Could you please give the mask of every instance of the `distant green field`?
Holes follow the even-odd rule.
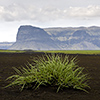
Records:
[[[0,52],[13,53],[18,53],[31,52],[38,52],[51,53],[59,53],[72,54],[100,54],[100,50],[44,50],[46,51],[42,50],[36,50],[34,51],[35,50],[31,51],[33,50],[29,51],[25,50],[27,51],[21,50],[0,50]]]
[[[0,50],[1,54],[2,52],[9,53],[22,53],[26,51],[16,50]]]
[[[37,51],[39,52],[52,53],[59,53],[72,54],[100,54],[100,50],[53,50],[49,51]]]

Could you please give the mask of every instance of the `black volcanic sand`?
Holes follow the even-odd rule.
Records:
[[[12,68],[13,67],[17,67],[17,68],[21,66],[25,66],[31,57],[34,57],[43,55],[43,53],[0,53],[0,77],[1,75],[0,82],[0,100],[100,100],[100,55],[78,55],[80,54],[73,55],[69,55],[69,57],[72,57],[77,56],[78,61],[79,59],[78,65],[82,67],[85,67],[85,70],[88,74],[89,72],[90,78],[91,76],[90,83],[89,82],[91,89],[87,90],[89,91],[89,93],[85,93],[85,92],[79,90],[67,89],[62,90],[58,93],[56,93],[56,89],[53,87],[41,87],[37,90],[28,90],[24,89],[21,93],[19,89],[20,88],[19,86],[11,87],[5,89],[1,88],[5,86],[8,84],[8,81],[5,81],[6,78],[16,73],[15,72]]]

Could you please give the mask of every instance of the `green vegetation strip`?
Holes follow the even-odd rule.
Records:
[[[54,50],[48,51],[44,51],[40,50],[42,51],[36,51],[39,52],[52,53],[59,53],[72,54],[100,54],[100,50]]]
[[[94,55],[100,54],[100,50],[0,50],[1,54],[2,52],[9,53],[18,53],[31,52],[38,52],[51,53],[59,53],[72,54],[96,54]]]
[[[0,53],[22,53],[26,51],[18,50],[0,50]]]

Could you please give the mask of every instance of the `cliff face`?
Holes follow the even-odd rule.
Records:
[[[74,27],[64,28],[47,28],[43,29],[36,27],[25,25],[27,26],[20,26],[19,30],[18,28],[17,38],[16,36],[16,41],[10,48],[10,49],[19,50],[30,50],[28,49],[37,50],[100,50],[100,27],[92,26],[94,27],[80,27],[72,28]]]
[[[10,49],[21,50],[25,50],[29,49],[36,50],[54,50],[59,49],[59,48],[50,37],[49,33],[48,35],[47,32],[40,28],[35,27],[31,26],[20,26],[19,30],[18,28],[17,38],[16,36],[16,41],[10,48]]]
[[[93,26],[91,27],[75,27],[59,28],[46,28],[44,29],[47,33],[51,35],[52,39],[57,43],[59,43],[60,48],[63,50],[100,50],[100,27]]]
[[[20,28],[18,30],[16,42],[23,42],[27,41],[27,42],[32,40],[33,41],[38,41],[38,40],[42,42],[43,41],[45,41],[49,39],[50,40],[51,40],[49,34],[48,36],[47,32],[40,28],[29,26],[20,26]]]

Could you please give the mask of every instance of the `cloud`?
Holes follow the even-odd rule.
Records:
[[[91,6],[93,5],[86,7],[70,7],[69,10],[69,16],[74,17],[89,17],[87,18],[91,17],[89,18],[94,17],[100,17],[100,6]]]
[[[100,6],[96,5],[98,6],[93,6],[93,5],[85,7],[71,7],[64,9],[57,8],[53,6],[38,7],[31,5],[26,5],[28,6],[17,4],[11,4],[13,5],[5,6],[0,6],[0,20],[9,21],[17,21],[30,20],[42,22],[51,21],[63,19],[65,20],[68,19],[86,19],[84,20],[88,19],[100,17]]]

